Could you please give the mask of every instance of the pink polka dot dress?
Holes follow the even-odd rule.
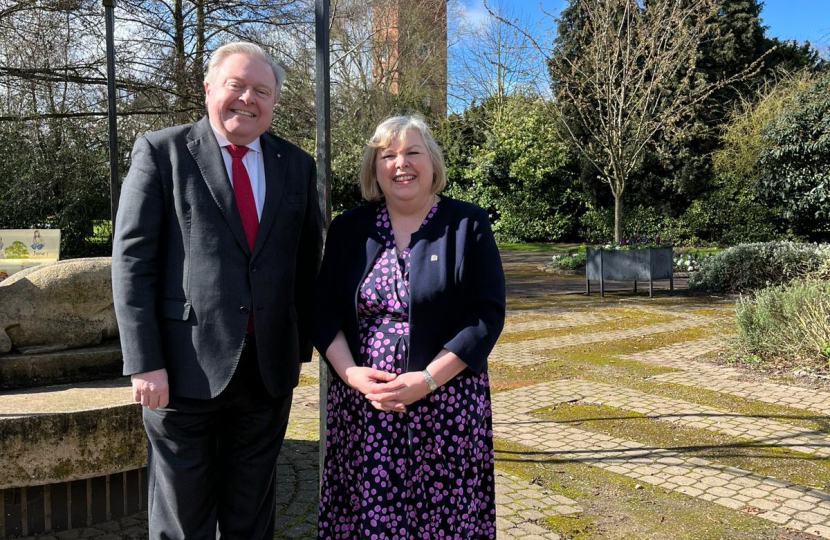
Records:
[[[387,412],[376,410],[364,396],[335,377],[328,392],[326,456],[320,503],[318,539],[368,540],[496,539],[495,512],[494,463],[489,383],[486,373],[478,375],[466,370],[432,393],[407,407],[407,413]],[[385,204],[380,204],[376,225],[386,245],[360,287],[357,300],[361,345],[357,364],[399,374],[407,371],[409,343],[409,248],[398,252]],[[424,225],[440,210],[437,202],[424,221]]]

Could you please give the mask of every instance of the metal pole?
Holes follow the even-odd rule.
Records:
[[[115,0],[103,0],[103,5],[105,9],[106,33],[107,77],[108,109],[109,143],[110,174],[111,210],[112,230],[114,231],[120,193],[120,187],[118,167],[118,151],[116,105],[115,57],[114,44],[114,18]]]
[[[316,75],[316,125],[317,129],[316,148],[317,182],[320,208],[327,227],[331,219],[331,191],[330,187],[331,171],[330,150],[331,146],[330,129],[330,73],[329,0],[315,0]],[[330,376],[325,362],[319,362],[319,472],[321,481],[324,464],[326,433],[327,390]]]

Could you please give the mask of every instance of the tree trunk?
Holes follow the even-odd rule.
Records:
[[[206,25],[205,0],[195,0],[196,12],[196,46],[195,57],[193,67],[194,76],[197,83],[202,84],[204,77],[204,59],[206,43]]]
[[[623,208],[622,193],[614,195],[615,199],[614,210],[615,210],[614,217],[614,237],[615,243],[619,244],[622,239]]]
[[[184,16],[184,11],[183,0],[175,0],[173,17],[174,19],[174,38],[173,42],[174,66],[174,70],[173,77],[175,82],[176,92],[176,108],[180,111],[184,109],[187,102],[186,96],[190,90],[186,70]],[[176,114],[178,115],[177,123],[183,123],[187,121],[186,114],[181,112]]]

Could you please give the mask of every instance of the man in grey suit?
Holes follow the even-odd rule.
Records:
[[[208,115],[197,122],[146,134],[135,142],[131,167],[123,185],[113,247],[113,289],[124,360],[124,374],[132,376],[133,397],[141,403],[149,445],[149,523],[151,539],[180,540],[222,539],[245,540],[273,538],[276,460],[285,434],[292,393],[298,382],[300,362],[310,361],[309,311],[321,249],[321,219],[312,157],[293,145],[267,132],[285,72],[257,45],[235,42],[215,50],[204,82]]]

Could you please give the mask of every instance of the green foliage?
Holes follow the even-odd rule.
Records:
[[[61,256],[66,258],[94,255],[108,255],[110,250],[109,242],[92,242],[88,240],[93,234],[93,222],[110,217],[110,202],[106,135],[86,120],[57,120],[46,122],[0,122],[0,228],[43,228],[48,227],[61,229]]]
[[[571,251],[566,254],[554,255],[548,265],[555,268],[566,270],[577,270],[586,267],[587,257],[586,247],[583,243],[576,251]]]
[[[700,270],[691,274],[689,284],[691,290],[711,292],[743,292],[755,290],[768,286],[785,283],[818,271],[830,258],[830,244],[815,244],[788,242],[768,242],[762,243],[741,244],[727,249],[703,261]]]
[[[756,200],[757,162],[761,129],[771,118],[762,121],[761,114],[752,119],[754,126],[746,124],[733,130],[734,116],[729,122],[727,136],[721,139],[720,133],[732,110],[751,111],[757,99],[766,95],[764,88],[787,73],[802,70],[815,74],[825,66],[816,49],[807,44],[780,41],[766,36],[762,20],[762,3],[758,0],[717,0],[718,11],[711,21],[711,38],[702,41],[693,64],[660,87],[661,100],[669,100],[687,77],[694,81],[693,86],[725,80],[736,75],[763,56],[763,62],[739,81],[716,89],[708,97],[684,112],[683,129],[673,134],[660,132],[649,145],[626,182],[624,211],[627,221],[638,221],[629,211],[639,206],[650,208],[670,222],[678,219],[686,229],[683,236],[730,244],[749,241],[763,241],[792,236],[789,225],[778,218],[775,208]],[[570,0],[560,14],[553,58],[549,65],[554,93],[558,95],[569,75],[568,64],[583,55],[590,40],[584,0]],[[613,206],[608,188],[587,159],[578,162],[584,192],[595,209]],[[581,119],[588,118],[588,126],[601,124],[599,101],[592,106],[574,107],[561,101],[564,116],[575,137],[587,144],[590,130],[581,127]],[[750,128],[747,141],[730,141],[742,128]],[[720,148],[734,142],[748,146],[730,149],[739,151],[720,152]],[[604,221],[604,215],[586,217],[588,222]],[[582,76],[590,81],[594,74],[583,69]],[[660,3],[642,2],[638,6],[656,5]]]
[[[809,87],[814,77],[808,72],[800,72],[786,77],[755,93],[755,101],[743,100],[736,106],[724,127],[721,137],[722,146],[713,156],[714,171],[721,176],[733,177],[746,183],[754,182],[758,175],[757,165],[759,154],[770,142],[760,134],[766,126],[780,116],[798,94]]]
[[[332,154],[331,165],[332,169],[331,184],[332,207],[333,211],[338,212],[358,205],[363,202],[360,194],[359,173],[363,149],[374,127],[360,123],[353,125],[343,123],[332,129]]]
[[[699,195],[708,191],[711,174],[711,154],[718,144],[716,127],[739,95],[735,89],[744,90],[749,82],[717,89],[707,98],[684,112],[683,129],[670,133],[662,131],[650,141],[642,157],[631,172],[627,181],[624,210],[627,221],[637,222],[637,217],[628,215],[630,210],[638,206],[649,207],[669,219],[675,218]],[[688,69],[682,69],[660,84],[661,102],[671,102],[673,95],[686,85],[696,88],[735,76],[763,54],[765,48],[764,31],[760,17],[761,5],[758,0],[719,0],[717,13],[709,22],[709,31],[714,38],[701,41],[697,57]],[[586,1],[570,0],[560,15],[553,59],[549,65],[554,91],[557,95],[570,78],[575,78],[569,67],[574,60],[589,52],[591,27],[586,16]],[[602,108],[598,100],[594,106],[574,107],[562,102],[564,117],[575,137],[588,143],[590,129],[582,129],[582,124],[598,125],[609,120],[601,117]],[[590,162],[582,160],[580,177],[594,207],[610,207],[612,202],[607,193],[608,189]],[[656,12],[661,2],[638,4]],[[582,76],[587,79],[589,92],[593,74],[582,69]],[[623,143],[631,140],[631,135],[622,134]],[[669,209],[663,202],[670,199],[672,203]]]
[[[691,238],[698,238],[721,243],[727,245],[734,245],[744,242],[761,242],[784,238],[787,235],[778,221],[774,210],[756,200],[751,187],[740,176],[718,175],[712,181],[711,190],[702,194],[692,202],[679,219],[685,226],[685,233]]]
[[[690,234],[687,224],[680,219],[667,216],[659,209],[640,205],[633,207],[629,207],[626,211],[627,216],[623,229],[623,238],[640,238],[645,237],[655,239],[659,237],[662,244],[675,245],[693,244],[700,243],[699,239]],[[587,243],[604,244],[614,238],[614,223],[613,208],[592,208],[580,217],[580,234]]]
[[[449,195],[474,202],[488,210],[493,221],[494,231],[502,241],[524,241],[553,240],[574,235],[577,223],[577,216],[582,206],[580,193],[575,188],[573,175],[567,169],[567,149],[555,128],[554,111],[549,103],[535,96],[513,95],[497,103],[493,100],[484,105],[484,114],[473,120],[485,131],[479,143],[470,146],[468,159],[448,159],[454,180],[447,191]]]
[[[736,107],[724,128],[721,138],[722,147],[713,154],[714,175],[711,184],[711,189],[692,202],[683,215],[693,234],[702,238],[715,239],[728,245],[733,245],[743,242],[760,242],[783,238],[789,235],[786,223],[779,220],[779,213],[775,208],[758,199],[756,186],[759,174],[758,160],[760,155],[769,145],[769,141],[762,136],[762,130],[782,114],[797,94],[810,86],[813,76],[805,71],[782,79],[761,92],[755,102],[743,101]]]
[[[739,342],[744,351],[762,360],[773,360],[782,358],[820,362],[826,366],[830,356],[830,281],[807,279],[762,289],[753,295],[741,298],[736,309]]]
[[[828,223],[830,203],[830,73],[826,73],[805,89],[798,92],[780,114],[760,132],[764,142],[758,156],[759,176],[759,193],[765,201],[780,208],[783,218],[792,223],[797,233],[826,238],[830,237],[830,227]]]

